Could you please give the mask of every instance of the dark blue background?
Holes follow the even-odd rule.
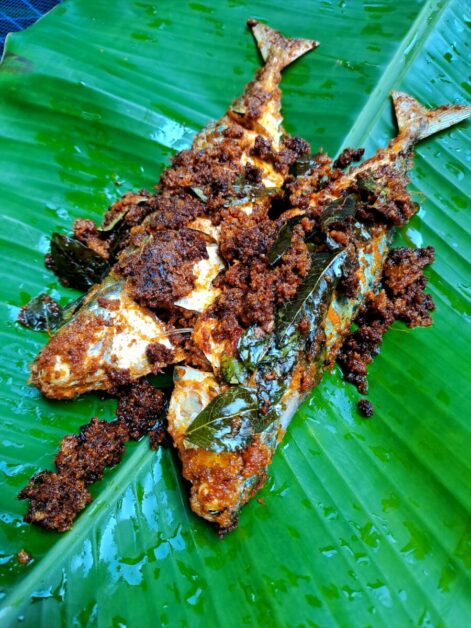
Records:
[[[60,2],[62,0],[0,0],[0,57],[3,51],[4,43],[6,36],[9,32],[17,31],[25,29]]]

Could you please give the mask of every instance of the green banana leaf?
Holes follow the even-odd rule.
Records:
[[[0,70],[1,347],[0,434],[1,449],[0,564],[1,596],[0,625],[57,626],[61,625],[136,626],[466,626],[471,616],[470,564],[471,446],[467,386],[469,379],[469,251],[470,133],[466,124],[424,142],[418,149],[411,185],[423,207],[397,241],[436,246],[436,262],[429,273],[430,285],[437,307],[432,328],[411,331],[397,324],[387,335],[381,354],[370,368],[370,398],[378,410],[370,421],[360,418],[356,410],[357,393],[332,372],[299,410],[272,464],[271,476],[259,497],[243,510],[239,528],[222,540],[189,510],[177,459],[171,450],[151,451],[146,440],[129,446],[124,461],[93,488],[94,500],[66,535],[40,531],[21,520],[27,506],[15,498],[32,474],[50,467],[60,439],[95,416],[112,418],[115,404],[91,395],[73,402],[48,402],[26,383],[29,363],[47,339],[14,323],[20,306],[45,289],[63,303],[73,296],[44,268],[42,258],[53,230],[68,232],[74,219],[82,215],[99,221],[106,206],[128,189],[152,188],[174,151],[189,145],[193,133],[221,114],[254,73],[260,62],[244,21],[249,17],[260,18],[289,35],[318,38],[322,47],[287,70],[282,83],[286,129],[335,154],[345,146],[366,146],[368,155],[387,142],[395,130],[388,94],[392,87],[406,90],[427,105],[464,101],[471,91],[465,63],[470,54],[469,25],[462,0],[292,0],[223,1],[69,0],[28,30],[9,37]],[[16,553],[23,548],[34,558],[27,566],[19,564]]]

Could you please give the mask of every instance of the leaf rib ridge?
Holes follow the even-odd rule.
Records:
[[[343,147],[354,146],[361,146],[371,130],[380,118],[382,112],[387,105],[389,92],[404,76],[431,33],[434,27],[448,3],[448,0],[428,0],[412,24],[410,29],[386,67],[380,79],[368,98],[363,108],[357,117],[354,124],[339,146],[339,152]]]
[[[318,481],[318,485],[322,486],[325,492],[330,498],[333,504],[338,504],[326,487],[322,485],[321,481],[313,466],[303,451],[296,438],[292,437],[297,449]],[[360,584],[365,594],[374,606],[374,601],[360,572],[356,574],[357,580]],[[325,531],[335,544],[336,540],[333,534],[326,523],[318,516]],[[285,456],[284,461],[291,470],[294,477],[297,476],[295,469],[287,456]],[[353,561],[348,559],[345,553],[341,553],[343,561],[355,570],[355,566]],[[300,483],[300,487],[302,491],[311,502],[313,500],[305,485]],[[346,527],[351,527],[346,518],[342,517]],[[371,559],[371,551],[366,547],[365,550]],[[383,625],[387,625],[386,617],[382,616]],[[385,574],[379,568],[378,571],[386,580]],[[322,595],[322,596],[328,604],[327,596]],[[319,445],[317,438],[313,435],[315,442]],[[407,616],[410,617],[407,611],[404,609]],[[373,559],[372,564],[377,565]],[[404,608],[403,604],[400,605]],[[341,625],[339,622],[337,625]]]
[[[52,571],[88,532],[88,521],[99,515],[103,504],[114,503],[130,485],[124,480],[144,467],[155,453],[150,449],[146,439],[138,444],[129,458],[120,464],[112,478],[106,477],[102,481],[105,485],[102,491],[79,518],[71,530],[65,533],[45,555],[32,570],[30,574],[24,578],[2,602],[0,609],[0,621],[5,625],[15,620],[19,609],[26,602],[48,572]]]
[[[347,479],[344,473],[339,469],[339,465],[333,462],[328,452],[319,441],[316,439],[319,446],[324,453],[325,457],[334,473],[340,478],[343,484],[351,495],[359,502],[363,511],[367,514],[370,521],[374,521],[372,514],[363,500],[358,494],[354,492]],[[389,543],[386,547],[391,550],[395,557],[399,557],[401,564],[404,564],[406,570],[409,574],[411,578],[411,582],[420,590],[424,597],[432,607],[437,617],[441,616],[430,598],[425,592],[421,583],[414,576],[406,561],[402,561],[399,556],[399,553],[394,544]],[[389,578],[382,568],[378,565],[378,561],[373,560],[373,564],[377,565],[383,576],[385,582],[388,582],[388,587],[391,593],[396,595],[393,588],[389,583]],[[375,527],[379,536],[384,537],[383,531],[376,525]],[[365,550],[371,555],[370,551],[365,543]],[[403,605],[401,600],[401,607]]]

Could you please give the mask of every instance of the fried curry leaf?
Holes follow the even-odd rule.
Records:
[[[293,332],[289,337],[284,339],[283,345],[279,346],[277,343],[273,343],[270,348],[259,367],[256,374],[256,379],[257,393],[259,401],[259,407],[263,410],[268,410],[268,414],[262,414],[262,421],[259,422],[259,426],[262,431],[268,424],[277,418],[275,410],[277,405],[280,401],[289,383],[291,372],[295,364],[300,349],[304,348],[306,341],[294,327]]]
[[[278,232],[274,242],[268,253],[268,260],[271,267],[277,263],[290,247],[292,239],[294,227],[302,220],[303,216],[294,216],[283,223]]]
[[[270,404],[270,409],[266,414],[260,415],[259,421],[257,423],[255,433],[262,433],[274,423],[274,422],[279,420],[282,413],[282,408],[280,403],[276,403],[274,404]],[[283,393],[286,389],[286,386],[283,390]]]
[[[187,441],[203,449],[217,452],[226,451],[237,451],[245,447],[250,441],[254,433],[254,426],[258,417],[258,401],[256,391],[252,389],[239,386],[234,386],[214,398],[199,414],[187,429],[185,437]]]
[[[221,360],[221,375],[226,382],[230,384],[243,384],[247,377],[248,373],[241,361],[234,357],[230,356],[223,356]]]
[[[306,155],[299,158],[290,168],[290,174],[296,177],[300,177],[305,175],[318,166],[312,157],[312,156]]]
[[[245,198],[261,198],[270,196],[274,196],[280,192],[280,188],[271,186],[272,187],[268,187],[263,185],[250,185],[238,186],[234,185],[233,187],[235,191],[239,194],[243,194]]]
[[[53,332],[70,320],[74,314],[79,308],[83,301],[84,295],[62,307],[56,301],[46,294],[40,294],[22,308],[18,317],[18,322],[25,327],[37,331],[45,331],[49,333]]]
[[[93,285],[98,282],[105,276],[109,269],[109,263],[97,253],[77,240],[58,233],[54,233],[51,238],[50,257],[50,266],[63,284],[84,291],[88,290]]]
[[[327,206],[320,218],[320,224],[323,231],[335,223],[342,221],[350,216],[354,216],[358,201],[357,195],[352,194],[334,201]],[[268,253],[268,260],[271,266],[275,265],[282,257],[290,247],[292,239],[294,227],[303,219],[302,215],[292,217],[282,224],[278,232],[274,242]]]
[[[121,222],[127,213],[130,208],[126,207],[119,212],[116,212],[112,218],[107,223],[105,215],[105,220],[103,221],[101,226],[96,229],[100,232],[105,233],[113,231]]]
[[[290,337],[304,316],[308,316],[311,332],[317,323],[322,310],[321,306],[332,289],[346,256],[344,250],[334,252],[320,252],[312,255],[310,269],[300,286],[294,298],[281,306],[277,313],[276,322],[276,332],[278,345],[282,346]]]
[[[251,371],[255,370],[266,354],[273,340],[272,336],[263,332],[258,326],[252,326],[246,330],[239,340],[237,346],[239,356],[244,366]]]
[[[190,187],[191,192],[193,193],[195,197],[196,197],[204,203],[207,202],[208,198],[207,196],[204,192],[200,187]]]
[[[105,215],[101,225],[96,230],[101,234],[103,234],[103,238],[107,241],[110,267],[116,260],[117,254],[122,250],[125,242],[129,236],[129,225],[125,219],[128,213],[133,210],[136,206],[142,206],[149,203],[149,196],[132,194],[132,202],[126,202],[119,211],[113,206],[109,209]],[[145,215],[149,215],[147,211],[141,218],[142,221]],[[130,193],[125,196],[129,197]]]
[[[232,190],[238,195],[251,198],[261,198],[274,195],[280,193],[280,188],[272,186],[266,186],[262,183],[255,183],[249,180],[244,175],[236,178],[232,186]]]
[[[350,216],[354,216],[358,203],[358,198],[355,194],[351,194],[333,202],[325,209],[320,218],[321,228],[325,230],[333,224],[344,220]]]
[[[276,329],[273,335],[262,333],[258,327],[250,327],[239,340],[238,349],[240,358],[248,369],[257,371],[256,375],[257,397],[261,412],[254,428],[256,432],[265,430],[278,416],[277,406],[280,402],[288,384],[291,372],[300,351],[313,342],[319,327],[319,321],[326,309],[328,300],[333,290],[336,280],[340,275],[341,268],[346,257],[346,251],[313,253],[311,257],[311,267],[293,299],[285,304],[278,310],[276,318]],[[297,327],[304,317],[308,325],[307,333],[300,333]]]
[[[25,306],[21,310],[18,317],[18,322],[25,327],[37,331],[45,331],[49,332],[54,331],[57,327],[61,317],[61,308],[59,304],[47,294],[41,294],[34,298]]]

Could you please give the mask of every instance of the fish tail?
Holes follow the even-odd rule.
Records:
[[[447,105],[432,109],[428,109],[423,106],[416,100],[404,92],[396,91],[392,91],[391,93],[400,134],[407,137],[414,143],[415,143],[440,131],[456,124],[466,119],[471,116],[471,106],[461,105]]]
[[[266,25],[260,23],[254,19],[250,19],[247,23],[251,29],[261,54],[265,62],[274,61],[280,70],[287,66],[295,60],[309,51],[318,47],[320,43],[314,40],[293,38],[285,38],[282,34]]]

